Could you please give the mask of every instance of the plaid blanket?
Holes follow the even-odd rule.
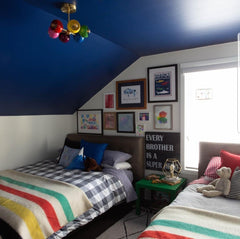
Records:
[[[91,221],[96,217],[101,214],[105,212],[113,206],[126,199],[126,194],[123,186],[121,182],[115,177],[109,174],[105,174],[101,172],[85,172],[77,169],[71,170],[66,170],[60,165],[53,161],[47,161],[49,160],[22,167],[17,169],[18,171],[40,176],[69,183],[81,188],[85,193],[90,201],[92,203],[93,207],[72,221],[68,223],[59,230],[51,235],[48,239],[57,239],[65,237],[68,234],[79,227],[84,225]]]
[[[4,171],[0,171],[0,218],[7,222],[25,239],[42,239],[46,238],[58,230],[68,222],[85,212],[93,206],[87,198],[84,192],[79,188],[73,185],[63,182],[54,180],[19,172],[15,170],[6,170]]]
[[[187,207],[179,206],[168,206],[160,211],[160,213],[154,217],[154,219],[144,232],[142,232],[138,239],[162,239],[160,238],[169,239],[188,239],[192,238],[201,239],[210,239],[214,238],[223,239],[240,239],[240,217],[230,216],[225,214],[217,213],[209,211]]]

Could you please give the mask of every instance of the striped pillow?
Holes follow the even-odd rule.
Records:
[[[215,179],[219,177],[216,173],[216,170],[221,167],[222,161],[221,162],[221,157],[215,156],[213,157],[212,157],[208,164],[208,165],[204,173],[204,176],[209,177],[207,178]]]
[[[226,197],[233,199],[240,199],[240,172],[239,167],[237,167],[234,172],[231,179],[231,186],[229,195]]]

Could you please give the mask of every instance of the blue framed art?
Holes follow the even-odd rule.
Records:
[[[117,132],[122,133],[135,133],[135,112],[117,112]]]

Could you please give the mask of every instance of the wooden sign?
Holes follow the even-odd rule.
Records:
[[[155,132],[145,132],[145,157],[146,163],[145,165],[146,169],[157,170],[162,170],[162,168],[167,158],[175,158],[179,160],[180,160],[180,133],[175,133]]]

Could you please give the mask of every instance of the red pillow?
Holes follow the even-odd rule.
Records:
[[[224,150],[221,150],[220,154],[222,161],[222,165],[220,167],[226,166],[224,167],[230,167],[232,171],[231,176],[232,178],[232,175],[236,167],[239,166],[240,168],[240,155],[233,154]]]
[[[208,165],[204,173],[204,176],[206,176],[210,178],[215,179],[219,177],[216,173],[216,170],[221,167],[222,164],[221,157],[215,156],[213,157],[212,157],[208,164]]]

